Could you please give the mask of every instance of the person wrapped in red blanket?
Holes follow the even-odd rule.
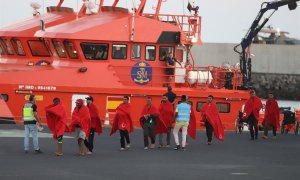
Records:
[[[101,121],[99,116],[99,112],[97,108],[94,104],[94,100],[92,96],[90,96],[86,98],[87,102],[87,107],[88,107],[91,119],[90,132],[89,136],[88,138],[84,140],[84,143],[87,149],[88,149],[87,154],[92,154],[94,146],[94,133],[97,132],[99,136],[102,132],[102,128]]]
[[[257,139],[258,137],[258,126],[259,112],[260,110],[263,106],[261,101],[260,98],[257,97],[255,92],[256,91],[252,90],[250,92],[250,97],[247,101],[244,108],[243,119],[247,119],[249,124],[251,139],[252,140]],[[255,138],[254,136],[255,134]]]
[[[63,136],[67,126],[66,123],[66,112],[65,107],[61,104],[60,99],[56,97],[56,98],[53,99],[53,104],[50,105],[46,107],[45,106],[47,125],[48,123],[48,127],[51,131],[53,135],[53,139],[56,139],[57,141],[57,151],[54,153],[58,156],[62,156],[63,154],[63,145],[62,147],[63,140]]]
[[[174,113],[173,104],[169,101],[167,96],[163,94],[162,99],[159,109],[159,119],[163,121],[167,128],[168,129],[166,141],[167,141],[166,147],[171,147],[170,142],[170,133],[172,128],[172,124],[174,120]],[[163,133],[160,133],[159,136],[159,147],[163,147]]]
[[[84,104],[84,101],[81,99],[77,99],[76,102],[76,106],[73,111],[72,116],[72,121],[70,127],[69,126],[70,132],[72,132],[76,131],[76,136],[78,141],[79,151],[79,155],[84,155],[84,140],[89,136],[90,126],[91,120],[89,110]]]
[[[273,137],[275,140],[276,136],[276,132],[278,127],[280,127],[279,123],[279,119],[280,111],[277,101],[276,101],[272,92],[269,92],[268,95],[269,98],[268,99],[266,102],[265,114],[263,122],[264,130],[264,136],[261,138],[266,139],[268,138],[268,131],[270,127],[272,127],[273,133]]]
[[[165,124],[159,117],[159,113],[156,108],[152,103],[152,97],[148,96],[147,99],[147,103],[144,107],[143,109],[139,120],[140,120],[141,127],[143,128],[144,142],[144,149],[148,149],[149,147],[149,138],[150,136],[151,143],[150,147],[151,149],[155,148],[155,138],[156,134],[164,133],[168,133],[168,130]]]
[[[129,133],[132,133],[133,131],[133,125],[131,117],[131,106],[129,103],[129,98],[128,96],[124,96],[123,99],[123,103],[118,106],[116,110],[116,114],[114,118],[112,127],[110,135],[112,135],[118,130],[119,130],[121,138],[120,140],[121,146],[120,150],[125,150],[125,147],[128,149],[130,148],[130,140]],[[127,145],[125,146],[125,138],[126,140]]]
[[[211,95],[209,95],[208,98],[208,102],[203,105],[200,109],[200,111],[202,114],[202,121],[205,122],[206,130],[206,134],[208,139],[207,141],[207,145],[211,145],[212,137],[212,133],[214,133],[214,135],[218,140],[223,141],[224,141],[224,130],[219,114],[217,106],[214,102],[213,104],[213,98],[215,98]]]

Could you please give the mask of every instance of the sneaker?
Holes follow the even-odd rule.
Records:
[[[30,152],[27,150],[25,150],[24,153],[27,154]]]
[[[184,147],[181,148],[182,151],[186,151],[187,149]]]
[[[130,144],[127,144],[126,147],[128,150],[130,148]]]
[[[169,148],[171,147],[171,145],[167,145],[164,147]]]
[[[268,137],[264,135],[265,136],[260,137],[263,139],[268,139]]]
[[[163,148],[163,145],[160,144],[158,147],[159,148]]]
[[[42,154],[43,152],[39,149],[34,151],[36,152],[34,153],[38,154]]]
[[[154,149],[155,148],[155,144],[151,144],[150,147],[150,149]]]
[[[180,149],[180,145],[178,145],[173,149],[175,150],[179,150]]]
[[[92,152],[91,151],[87,151],[86,154],[88,155],[92,155]]]
[[[208,145],[209,145],[213,144],[210,142],[205,143]]]
[[[58,156],[63,156],[63,153],[56,152],[55,155]]]
[[[120,152],[121,151],[127,150],[124,148],[120,148]]]
[[[144,150],[148,150],[149,149],[146,145],[146,147],[144,147]]]

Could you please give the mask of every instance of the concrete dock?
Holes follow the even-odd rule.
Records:
[[[54,154],[56,143],[47,130],[42,133],[40,139],[40,147],[44,154],[36,154],[31,150],[30,154],[25,154],[23,150],[23,125],[0,125],[0,157],[1,161],[0,172],[0,180],[33,180],[37,179],[50,180],[103,180],[118,180],[122,179],[139,180],[155,179],[172,180],[196,180],[203,179],[212,180],[216,179],[229,180],[241,179],[246,180],[255,179],[259,180],[268,179],[288,180],[298,179],[300,175],[300,136],[296,136],[292,134],[284,135],[279,134],[276,140],[269,139],[267,140],[259,139],[252,142],[248,131],[240,135],[233,132],[226,132],[225,141],[219,142],[213,138],[213,145],[207,147],[205,131],[197,131],[197,140],[190,140],[187,151],[176,151],[171,148],[159,148],[148,150],[143,150],[143,142],[142,131],[139,129],[135,129],[134,133],[130,135],[132,141],[130,150],[120,151],[119,134],[109,137],[110,129],[105,129],[101,136],[95,136],[95,147],[93,155],[87,155],[82,157],[77,155],[78,151],[77,140],[71,135],[65,134],[70,137],[64,139],[64,156],[58,158]],[[174,145],[174,141],[172,136],[172,145]]]

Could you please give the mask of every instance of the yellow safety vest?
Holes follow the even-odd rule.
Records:
[[[34,121],[36,120],[34,116],[32,105],[34,104],[30,103],[26,103],[23,108],[23,117],[24,121]]]

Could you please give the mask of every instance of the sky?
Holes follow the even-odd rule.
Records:
[[[161,13],[166,14],[189,14],[188,10],[186,9],[188,1],[193,4],[199,6],[199,13],[202,17],[202,38],[203,42],[226,43],[239,43],[244,36],[257,15],[259,11],[261,3],[269,0],[165,0],[161,9]],[[50,5],[56,5],[59,0],[0,0],[0,26],[10,24],[32,16],[32,9],[29,4],[32,2],[37,2],[42,5],[41,13],[45,12],[45,8]],[[297,9],[293,11],[288,10],[286,6],[279,8],[270,19],[267,25],[270,25],[276,29],[284,30],[290,33],[289,37],[300,38],[300,2],[299,0]],[[83,0],[65,0],[63,6],[73,7],[76,12],[81,6]],[[136,6],[140,0],[120,0],[120,6],[127,7],[132,7],[133,2]],[[150,0],[147,4],[146,12],[153,12],[152,6],[158,1],[156,0]],[[105,5],[111,4],[113,0],[106,0]],[[270,14],[269,11],[266,15]],[[95,2],[94,0],[89,1]]]

